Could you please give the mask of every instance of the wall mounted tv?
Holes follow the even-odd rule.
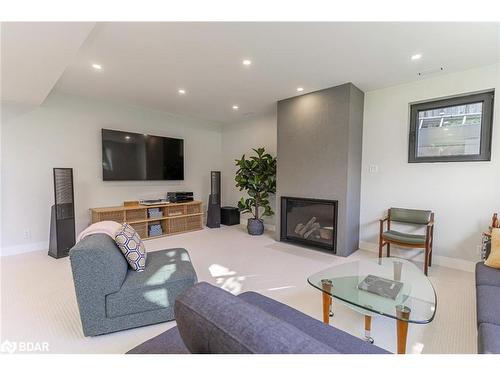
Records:
[[[182,139],[171,138],[113,130],[102,129],[102,155],[103,181],[158,180],[184,180],[184,148]]]

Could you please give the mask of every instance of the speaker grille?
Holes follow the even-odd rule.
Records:
[[[221,172],[219,171],[212,171],[211,174],[211,196],[210,196],[212,205],[213,204],[220,204],[220,197],[221,191],[220,184]]]
[[[56,216],[57,220],[70,219],[74,218],[74,210],[73,181],[72,168],[54,168],[54,184],[55,198]]]

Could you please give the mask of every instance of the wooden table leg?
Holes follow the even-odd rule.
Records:
[[[397,354],[405,354],[406,352],[407,337],[408,327],[408,320],[410,315],[411,309],[405,306],[400,305],[396,306],[397,326]]]
[[[332,285],[332,281],[328,279],[324,279],[323,281],[322,279],[322,285],[323,293],[322,291],[323,311],[323,321],[325,324],[329,324],[330,310],[332,301],[331,292]]]
[[[365,320],[365,340],[368,342],[373,343],[374,341],[372,337],[371,336],[371,327],[372,317],[368,315],[366,315],[364,316]]]

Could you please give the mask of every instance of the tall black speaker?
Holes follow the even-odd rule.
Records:
[[[220,228],[221,214],[221,171],[211,171],[211,193],[209,197],[207,217],[207,227],[212,228]]]
[[[55,204],[51,207],[51,223],[50,228],[49,255],[55,258],[59,258],[67,256],[70,249],[75,245],[75,226],[74,203],[73,172],[72,168],[54,168],[53,173]]]

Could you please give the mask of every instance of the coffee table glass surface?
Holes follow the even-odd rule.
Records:
[[[344,302],[367,313],[374,313],[411,323],[424,324],[431,322],[435,315],[437,302],[434,288],[422,271],[409,261],[399,258],[390,257],[370,260],[363,260],[345,263],[331,267],[312,275],[308,279],[309,284],[334,298]],[[367,283],[362,282],[369,276],[371,282],[367,288]],[[363,287],[372,291],[362,290]],[[403,311],[410,312],[407,314],[401,312]],[[392,291],[395,287],[396,291]]]

